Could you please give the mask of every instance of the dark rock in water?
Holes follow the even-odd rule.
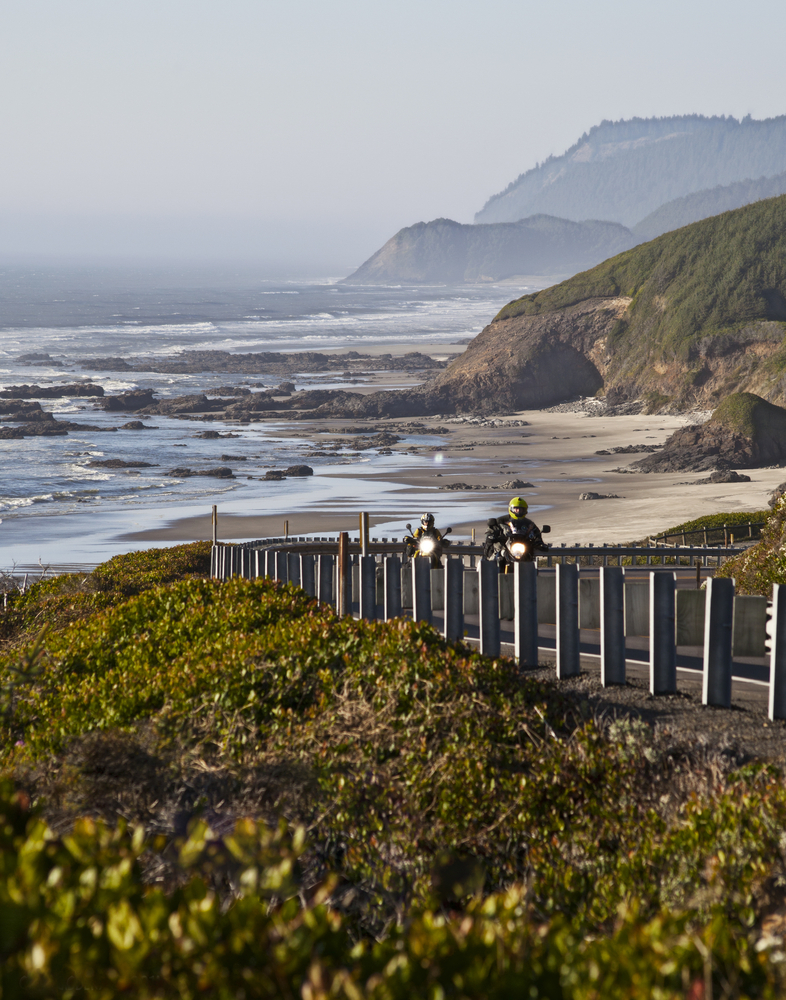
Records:
[[[237,456],[221,454],[220,459],[223,462],[241,461],[245,461],[248,459],[244,456]]]
[[[101,403],[101,408],[109,412],[128,411],[136,411],[156,403],[153,389],[144,390],[130,390],[120,394],[105,397]]]
[[[751,482],[751,477],[732,470],[720,470],[712,473],[708,478],[695,481],[698,484],[732,483],[747,482]]]
[[[26,437],[24,433],[20,428],[5,426],[0,426],[0,440],[19,439]]]
[[[288,477],[290,476],[295,477],[304,477],[313,475],[313,468],[306,465],[293,465],[284,470],[284,475]]]
[[[140,408],[145,414],[150,414],[171,416],[175,415],[208,412],[224,408],[224,403],[219,400],[210,400],[203,394],[191,394],[188,395],[165,400]]]
[[[5,398],[33,399],[44,398],[48,399],[74,397],[103,397],[105,392],[102,386],[87,382],[42,387],[35,384],[31,385],[9,386],[0,392],[0,397]]]
[[[135,421],[130,421],[122,425],[120,429],[135,430],[151,430],[158,429],[157,427],[147,424],[139,420],[133,420]]]
[[[210,390],[210,395],[234,397],[243,396],[251,395],[251,390],[245,387],[231,386],[221,386]]]
[[[93,467],[116,468],[144,468],[155,467],[153,464],[142,461],[127,461],[115,458],[115,459],[92,460],[87,463],[88,466]]]
[[[125,359],[121,358],[106,357],[108,358],[88,359],[83,359],[78,362],[82,368],[90,370],[103,371],[132,371],[135,369]]]
[[[55,420],[53,413],[43,411],[40,409],[31,409],[33,408],[8,413],[7,415],[3,417],[3,421],[13,421],[42,422],[40,421],[50,422]]]
[[[210,440],[236,438],[241,435],[230,433],[221,434],[219,431],[207,430],[193,435],[194,438],[206,439]]]
[[[286,479],[286,477],[283,471],[277,470],[268,470],[265,475],[263,479],[270,481],[282,481]]]
[[[669,438],[660,452],[639,461],[636,465],[644,472],[665,472],[727,470],[733,467],[751,468],[786,461],[786,409],[773,404],[752,393],[733,393],[718,406],[706,424],[679,429]]]
[[[779,484],[772,492],[768,504],[769,507],[774,508],[777,502],[784,493],[786,493],[786,482]]]
[[[4,400],[0,399],[0,414],[10,414],[23,413],[26,415],[15,419],[35,419],[30,415],[41,411],[41,406],[39,402],[27,401],[15,399]]]
[[[283,381],[274,390],[277,395],[289,395],[295,392],[295,383],[288,381]]]
[[[169,471],[168,475],[180,478],[185,478],[197,476],[202,476],[220,478],[235,478],[231,468],[225,467],[221,467],[204,470],[195,470],[185,467],[179,467]]]
[[[22,436],[28,437],[35,436],[62,436],[67,434],[69,429],[74,429],[80,425],[71,425],[52,420],[34,423],[25,423],[20,425],[18,429],[22,432]]]

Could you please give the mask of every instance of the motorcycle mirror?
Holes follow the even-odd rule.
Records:
[[[542,533],[550,533],[551,529],[550,525],[545,525],[544,524],[541,530]]]
[[[443,534],[446,535],[451,533],[452,531],[452,527],[447,527],[444,532]]]
[[[488,527],[491,528],[496,527],[498,523],[497,519],[492,517],[488,519],[487,524]]]
[[[412,527],[410,523],[407,523],[406,526],[407,531],[411,533],[412,533]]]

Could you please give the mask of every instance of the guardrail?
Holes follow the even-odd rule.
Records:
[[[626,683],[626,636],[647,636],[651,694],[676,692],[676,645],[702,647],[703,704],[730,706],[733,656],[770,656],[770,718],[786,718],[786,595],[776,586],[772,605],[763,597],[735,596],[733,580],[708,577],[705,590],[676,589],[676,572],[664,560],[674,557],[674,550],[631,546],[561,546],[548,554],[553,566],[519,563],[512,573],[500,574],[496,562],[482,558],[482,546],[454,544],[441,569],[432,569],[426,557],[402,563],[403,542],[393,539],[354,539],[342,532],[338,538],[268,539],[236,545],[213,544],[210,573],[219,579],[264,577],[297,584],[320,601],[335,606],[338,614],[386,620],[408,614],[414,619],[431,622],[435,611],[442,613],[442,632],[450,641],[464,638],[466,619],[477,617],[479,651],[490,656],[500,655],[502,618],[513,623],[514,655],[522,665],[538,665],[539,623],[554,624],[557,677],[568,678],[580,672],[581,628],[599,630],[601,681],[604,685]],[[625,567],[601,562],[594,573],[581,572],[581,558],[663,558],[660,567],[641,573],[636,566]],[[686,547],[686,557],[720,560],[739,553],[742,548]]]
[[[767,522],[756,522],[749,521],[705,527],[684,531],[664,533],[654,536],[654,541],[668,543],[670,538],[679,539],[681,544],[685,546],[689,537],[697,539],[702,545],[721,544],[719,535],[723,537],[723,545],[733,545],[740,542],[742,538],[747,538],[750,542],[760,538],[760,529],[765,526]],[[718,542],[714,543],[709,540],[713,536],[718,537]]]

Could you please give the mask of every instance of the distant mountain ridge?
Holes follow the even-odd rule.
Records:
[[[514,223],[466,225],[447,219],[438,219],[428,223],[421,223],[402,229],[346,279],[347,283],[361,284],[410,283],[417,284],[495,281],[519,275],[551,275],[570,274],[587,268],[634,245],[636,241],[628,229],[616,223],[589,221],[579,223],[540,214]]]
[[[571,220],[606,219],[632,227],[668,202],[696,192],[732,184],[750,178],[773,177],[786,171],[786,115],[764,120],[691,115],[612,122],[607,120],[592,128],[561,156],[554,156],[519,176],[503,191],[492,197],[475,217],[475,223],[512,222],[538,213]]]
[[[755,180],[748,179],[728,185],[703,190],[666,203],[633,227],[632,232],[638,242],[644,242],[664,233],[723,212],[736,209],[760,200],[775,197],[786,193],[786,171],[773,177],[762,177]]]

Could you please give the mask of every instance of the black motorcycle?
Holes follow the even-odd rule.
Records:
[[[412,526],[408,523],[406,527],[409,534],[404,537],[405,548],[405,557],[408,561],[418,557],[430,558],[432,568],[442,568],[442,556],[445,548],[452,543],[445,537],[453,531],[450,526],[442,533],[435,529],[418,529],[418,533],[413,532]]]
[[[497,558],[499,568],[501,572],[512,572],[516,562],[533,562],[539,553],[547,552],[550,546],[542,540],[541,534],[550,533],[551,529],[549,525],[544,525],[540,531],[532,522],[518,527],[513,521],[500,522],[495,518],[490,518],[487,523],[488,529],[484,554],[489,558]]]

